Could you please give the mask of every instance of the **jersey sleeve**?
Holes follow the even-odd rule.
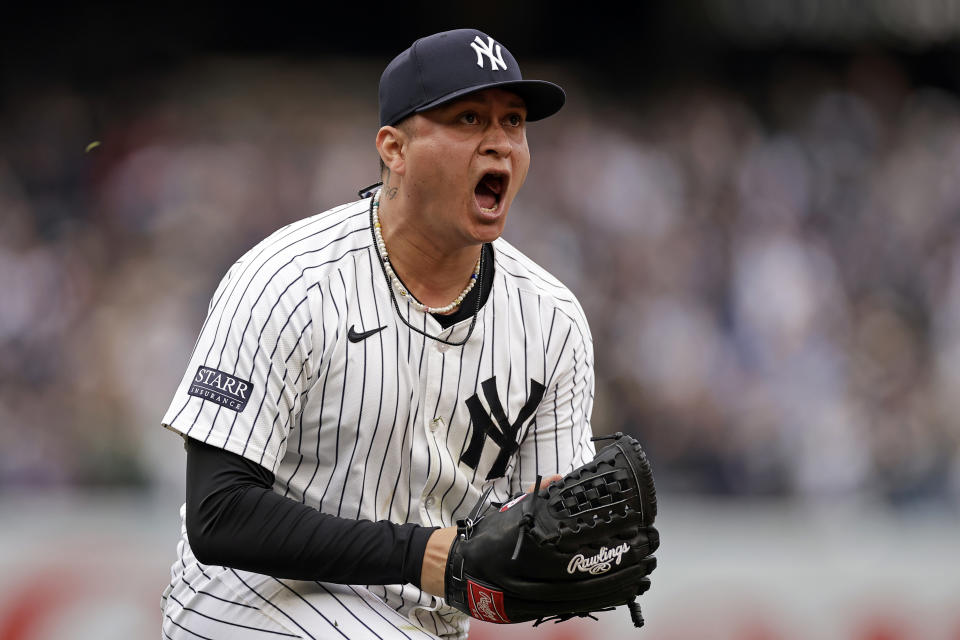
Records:
[[[301,405],[303,395],[311,375],[310,364],[312,319],[302,271],[293,259],[286,260],[274,255],[271,259],[242,259],[229,270],[215,292],[185,373],[161,424],[181,434],[240,455],[274,472],[286,450],[287,436]]]
[[[592,440],[591,417],[594,393],[594,365],[592,340],[583,317],[578,321],[572,318],[558,349],[548,355],[548,363],[553,364],[553,374],[549,377],[543,398],[527,431],[519,451],[520,460],[510,482],[510,493],[527,490],[534,482],[538,473],[545,477],[555,474],[563,475],[594,458],[594,446]]]

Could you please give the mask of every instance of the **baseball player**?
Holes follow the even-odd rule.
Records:
[[[508,211],[527,174],[530,160],[525,125],[558,112],[566,96],[556,84],[523,78],[516,60],[502,44],[478,30],[462,29],[420,38],[386,67],[379,85],[381,183],[362,193],[362,199],[288,225],[253,247],[230,268],[215,291],[185,374],[162,423],[185,438],[187,485],[181,537],[162,602],[164,638],[466,638],[468,617],[443,602],[445,565],[456,525],[490,488],[488,501],[505,502],[543,477],[566,473],[592,458],[593,354],[591,336],[580,305],[567,288],[500,237]]]

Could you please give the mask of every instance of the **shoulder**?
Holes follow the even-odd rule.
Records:
[[[345,251],[371,246],[372,240],[369,229],[369,200],[360,200],[335,207],[323,212],[297,221],[275,231],[247,252],[238,262],[273,262],[294,260],[306,267],[316,268],[320,263],[338,259]]]
[[[210,303],[209,313],[237,315],[237,310],[242,309],[271,314],[277,309],[295,308],[305,300],[308,291],[344,264],[354,264],[353,256],[372,247],[372,237],[369,232],[368,199],[337,206],[322,213],[302,219],[278,229],[246,252],[232,265],[222,279]]]
[[[579,329],[586,342],[592,341],[586,316],[578,300],[571,290],[549,272],[503,238],[494,241],[496,273],[498,279],[502,278],[509,287],[518,291],[523,295],[535,295],[543,308],[551,308],[564,316]]]
[[[229,273],[244,280],[263,282],[285,282],[296,276],[307,282],[316,282],[356,253],[361,252],[372,246],[372,237],[369,230],[369,199],[344,204],[315,215],[297,221],[276,230],[242,255],[231,268]]]

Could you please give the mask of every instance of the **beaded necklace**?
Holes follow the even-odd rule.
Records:
[[[382,237],[381,226],[378,215],[381,190],[377,190],[372,205],[372,225],[379,256],[389,279],[394,289],[404,298],[409,297],[412,306],[421,312],[435,314],[444,314],[458,307],[474,287],[480,274],[482,252],[476,263],[468,284],[453,301],[446,305],[439,307],[431,307],[420,302],[405,287],[392,268],[385,243]]]
[[[406,291],[391,268],[380,230],[378,214],[380,191],[379,189],[371,199],[370,214],[371,231],[374,241],[377,246],[382,271],[391,289],[391,299],[397,315],[408,328],[417,333],[447,345],[454,346],[464,345],[470,338],[475,328],[481,305],[483,274],[482,267],[483,251],[481,247],[481,255],[470,283],[464,292],[459,298],[461,303],[463,297],[471,290],[475,282],[480,282],[480,293],[476,297],[476,303],[466,335],[460,340],[452,341],[428,333],[412,325],[404,316],[400,310],[397,299],[393,292],[399,282],[401,291]],[[362,198],[380,184],[376,184],[359,192]],[[413,303],[420,304],[412,295],[408,299]],[[425,309],[430,309],[425,305],[421,305]],[[407,293],[401,294],[406,297]]]

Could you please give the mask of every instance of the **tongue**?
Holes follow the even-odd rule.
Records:
[[[497,201],[497,196],[488,186],[485,181],[481,181],[478,185],[475,191],[475,197],[479,206],[484,209],[491,209],[495,208]]]

